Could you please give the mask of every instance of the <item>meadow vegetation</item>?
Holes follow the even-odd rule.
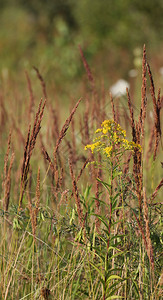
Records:
[[[161,189],[163,185],[162,172],[161,111],[163,100],[160,89],[156,92],[152,73],[146,55],[146,50],[144,45],[142,64],[142,81],[140,88],[141,99],[136,99],[137,91],[131,94],[128,89],[125,97],[114,98],[102,87],[97,90],[96,81],[81,48],[80,53],[88,78],[87,84],[83,86],[79,100],[74,100],[73,94],[70,100],[70,106],[63,107],[63,103],[58,100],[54,90],[48,86],[39,70],[34,68],[32,77],[37,87],[37,93],[30,76],[26,71],[26,88],[19,90],[18,82],[7,79],[2,81],[0,95],[0,170],[2,175],[0,181],[0,299],[92,299],[96,300],[117,299],[163,299],[161,286],[163,281],[162,264],[161,210]]]

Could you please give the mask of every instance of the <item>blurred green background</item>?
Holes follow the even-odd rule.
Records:
[[[96,76],[100,78],[106,78],[112,83],[116,78],[121,76],[126,78],[129,70],[135,68],[136,64],[139,64],[139,56],[142,56],[142,50],[144,42],[147,48],[148,57],[152,57],[152,61],[157,70],[163,65],[163,57],[162,53],[163,47],[163,0],[157,0],[153,1],[149,0],[72,0],[0,0],[0,75],[2,78],[16,73],[18,77],[24,69],[31,70],[33,65],[39,68],[45,79],[54,82],[57,87],[63,89],[71,83],[75,86],[85,72],[80,57],[78,46],[80,44],[91,67]]]

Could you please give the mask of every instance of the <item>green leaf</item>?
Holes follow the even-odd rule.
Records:
[[[120,192],[119,192],[113,197],[113,201],[115,201],[117,197],[122,193]]]
[[[13,228],[16,229],[21,229],[21,226],[20,225],[17,217],[16,216],[13,220]]]
[[[124,279],[119,279],[111,285],[108,285],[106,289],[106,293],[108,290],[109,294],[107,293],[109,297],[115,295],[115,294],[119,289],[119,283],[123,284],[121,283],[126,280],[126,278]]]
[[[43,221],[45,221],[44,214],[41,212],[40,216]]]
[[[106,202],[95,197],[93,197],[93,200],[97,200],[102,204],[103,204],[108,207],[110,206],[106,203]]]
[[[123,219],[119,220],[116,221],[111,223],[111,227],[112,227],[117,224],[123,221]]]
[[[120,268],[111,268],[113,269],[109,269],[107,272],[107,275],[105,276],[109,276],[109,274],[111,274],[113,272],[122,272],[122,269]]]
[[[104,282],[105,281],[105,277],[101,270],[94,264],[91,262],[89,262],[93,267],[99,274],[101,278],[103,281]]]
[[[122,238],[126,236],[127,235],[123,234],[121,235],[117,235],[110,238],[110,242],[111,241],[115,239]]]
[[[84,266],[82,266],[79,271],[78,274],[78,278],[76,282],[75,280],[75,286],[73,286],[73,290],[72,299],[74,299],[74,297],[78,289],[78,287],[80,284],[80,278],[83,267]]]
[[[106,245],[107,243],[108,237],[106,240],[103,236],[102,237],[99,233],[98,236]],[[106,232],[107,235],[108,233],[108,231],[107,230],[102,230],[105,232]]]
[[[30,248],[33,242],[33,236],[29,236],[27,242],[26,247],[29,248]]]
[[[109,177],[108,179],[110,182],[108,183],[107,183],[103,181],[98,178],[96,179],[110,192],[111,185],[111,180]]]
[[[80,241],[82,237],[82,227],[76,236],[75,239],[75,241]]]
[[[71,226],[75,218],[75,210],[73,209],[72,211],[71,218],[69,222],[69,223]]]
[[[108,282],[114,279],[122,280],[122,278],[120,276],[116,275],[110,275],[106,282],[108,285]]]
[[[114,179],[119,176],[122,175],[122,171],[118,172],[113,173],[113,179]]]
[[[104,262],[105,262],[105,256],[101,255],[101,251],[99,255],[99,252],[98,254],[99,248],[95,247],[92,248],[97,251],[94,253],[93,251],[93,255],[95,255],[101,260]]]
[[[125,253],[125,251],[121,251],[120,253],[116,253],[116,254],[111,256],[108,260],[109,261],[116,257],[117,257]]]
[[[93,213],[89,214],[92,215],[96,216],[104,225],[105,225],[107,229],[109,228],[107,223],[105,222],[105,218],[97,214]]]
[[[117,211],[115,210],[119,210],[124,207],[120,206],[116,206],[118,207],[112,207],[112,212]],[[116,202],[115,203],[116,205]],[[119,220],[118,219],[118,221],[119,221]]]
[[[87,200],[88,197],[90,193],[90,191],[92,187],[92,185],[88,185],[90,186],[87,186],[85,190],[84,195],[85,200]]]

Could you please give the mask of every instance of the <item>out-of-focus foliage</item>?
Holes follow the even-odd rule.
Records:
[[[82,45],[86,52],[87,60],[96,57],[97,64],[100,64],[100,56],[109,55],[114,62],[118,64],[119,58],[125,53],[130,61],[133,51],[137,47],[142,47],[144,43],[152,49],[156,48],[162,42],[161,38],[163,35],[163,4],[162,0],[157,0],[153,1],[147,0],[93,0],[83,0],[81,1],[69,0],[2,0],[0,2],[0,69],[10,68],[15,70],[27,68],[34,64],[44,71],[47,75],[53,71],[57,82],[61,80],[72,80],[80,75],[81,64],[78,51],[78,44]],[[104,67],[109,68],[109,63],[107,57]]]
[[[163,2],[159,0],[154,1],[144,0],[146,1],[136,0],[131,1],[129,0],[101,0],[103,1],[93,0],[93,4],[91,0],[80,1],[76,9],[76,13],[79,24],[83,31],[87,36],[92,37],[92,40],[96,40],[101,45],[102,44],[106,45],[108,41],[110,41],[118,46],[124,47],[129,49],[133,49],[133,47],[140,45],[144,43],[151,43],[161,39],[161,34],[163,34],[163,21],[162,17],[163,9]],[[156,18],[158,20],[155,22]]]

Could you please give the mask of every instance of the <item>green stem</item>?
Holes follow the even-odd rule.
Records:
[[[103,300],[107,299],[106,298],[106,291],[107,285],[106,287],[107,277],[107,272],[108,264],[109,252],[108,252],[110,244],[111,227],[112,221],[112,205],[113,189],[113,162],[111,162],[111,178],[110,193],[110,197],[109,214],[109,220],[108,237],[107,246],[106,261],[105,276],[104,291]]]

